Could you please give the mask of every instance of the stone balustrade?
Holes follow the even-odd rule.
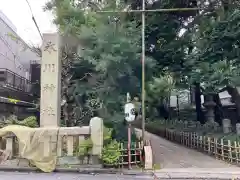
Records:
[[[41,130],[45,130],[44,137],[42,138],[40,143],[43,143],[42,148],[43,146],[43,155],[48,155],[49,151],[57,154],[57,157],[70,157],[77,156],[75,153],[76,148],[83,143],[85,139],[90,138],[92,143],[91,155],[99,157],[102,153],[103,141],[103,123],[102,119],[98,118],[92,118],[89,126],[77,127],[59,127],[56,132],[56,127],[42,127],[36,129]],[[10,153],[9,159],[21,158],[21,152],[20,152],[22,148],[20,147],[18,142],[13,134],[10,134],[2,138],[1,143],[1,149],[3,149]]]

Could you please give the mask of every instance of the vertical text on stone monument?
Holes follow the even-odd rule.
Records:
[[[41,115],[46,116],[44,115],[53,116],[55,115],[54,109],[50,106],[44,109],[42,109]]]
[[[43,72],[55,72],[55,64],[44,64],[44,67]]]
[[[59,126],[60,124],[60,104],[61,96],[60,98],[61,84],[61,70],[60,47],[60,38],[58,34],[54,33],[47,33],[43,35],[42,57],[41,68],[41,106],[40,104],[41,111],[40,122],[40,126]]]
[[[53,51],[56,51],[55,44],[50,41],[48,43],[47,41],[45,48],[44,46],[44,51],[48,51],[46,52],[50,53]]]
[[[53,92],[56,87],[55,88],[54,84],[45,84],[43,88],[43,91],[48,91]]]

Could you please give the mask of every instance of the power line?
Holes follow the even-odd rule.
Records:
[[[153,12],[169,12],[184,11],[197,11],[206,9],[204,8],[178,8],[162,9],[145,9],[145,6],[144,9],[138,10],[119,10],[121,11],[117,10],[103,10],[97,11],[95,12],[102,13],[138,13]]]
[[[33,17],[33,12],[30,4],[28,0],[26,0],[27,3],[29,7],[30,11]]]
[[[33,23],[34,21],[35,27],[36,27],[41,38],[43,41],[43,37],[40,31],[40,29],[37,23],[35,18],[30,4],[28,0],[25,0],[27,3],[29,7],[32,17]]]

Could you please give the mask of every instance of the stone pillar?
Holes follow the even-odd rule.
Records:
[[[58,34],[56,33],[51,33],[49,34],[43,34],[42,52],[41,69],[41,92],[40,115],[40,126],[43,127],[51,127],[49,126],[55,127],[60,125],[60,115],[61,109],[60,105],[61,99],[60,92],[61,94],[61,63],[60,42],[60,38]]]
[[[240,135],[240,123],[237,123],[236,126],[236,131],[237,135]]]
[[[188,121],[184,121],[184,128],[187,128],[188,126]]]
[[[214,111],[214,107],[216,106],[215,102],[211,101],[207,101],[207,102],[203,104],[206,109],[207,113],[206,111],[206,116],[207,122],[212,123],[214,123],[215,119]]]
[[[103,121],[102,119],[98,117],[95,117],[91,119],[90,122],[89,127],[90,125],[91,139],[93,144],[92,151],[93,159],[92,159],[94,163],[98,163],[99,157],[100,157],[102,153],[103,143]]]
[[[226,134],[231,132],[231,120],[229,119],[223,119],[222,126],[223,124],[223,133]]]
[[[201,128],[201,124],[198,120],[196,123],[196,127],[197,129]]]

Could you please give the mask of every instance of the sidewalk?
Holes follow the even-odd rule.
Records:
[[[240,179],[240,172],[238,168],[168,168],[156,171],[155,170],[154,177],[156,179],[194,179],[198,178],[215,179]]]

